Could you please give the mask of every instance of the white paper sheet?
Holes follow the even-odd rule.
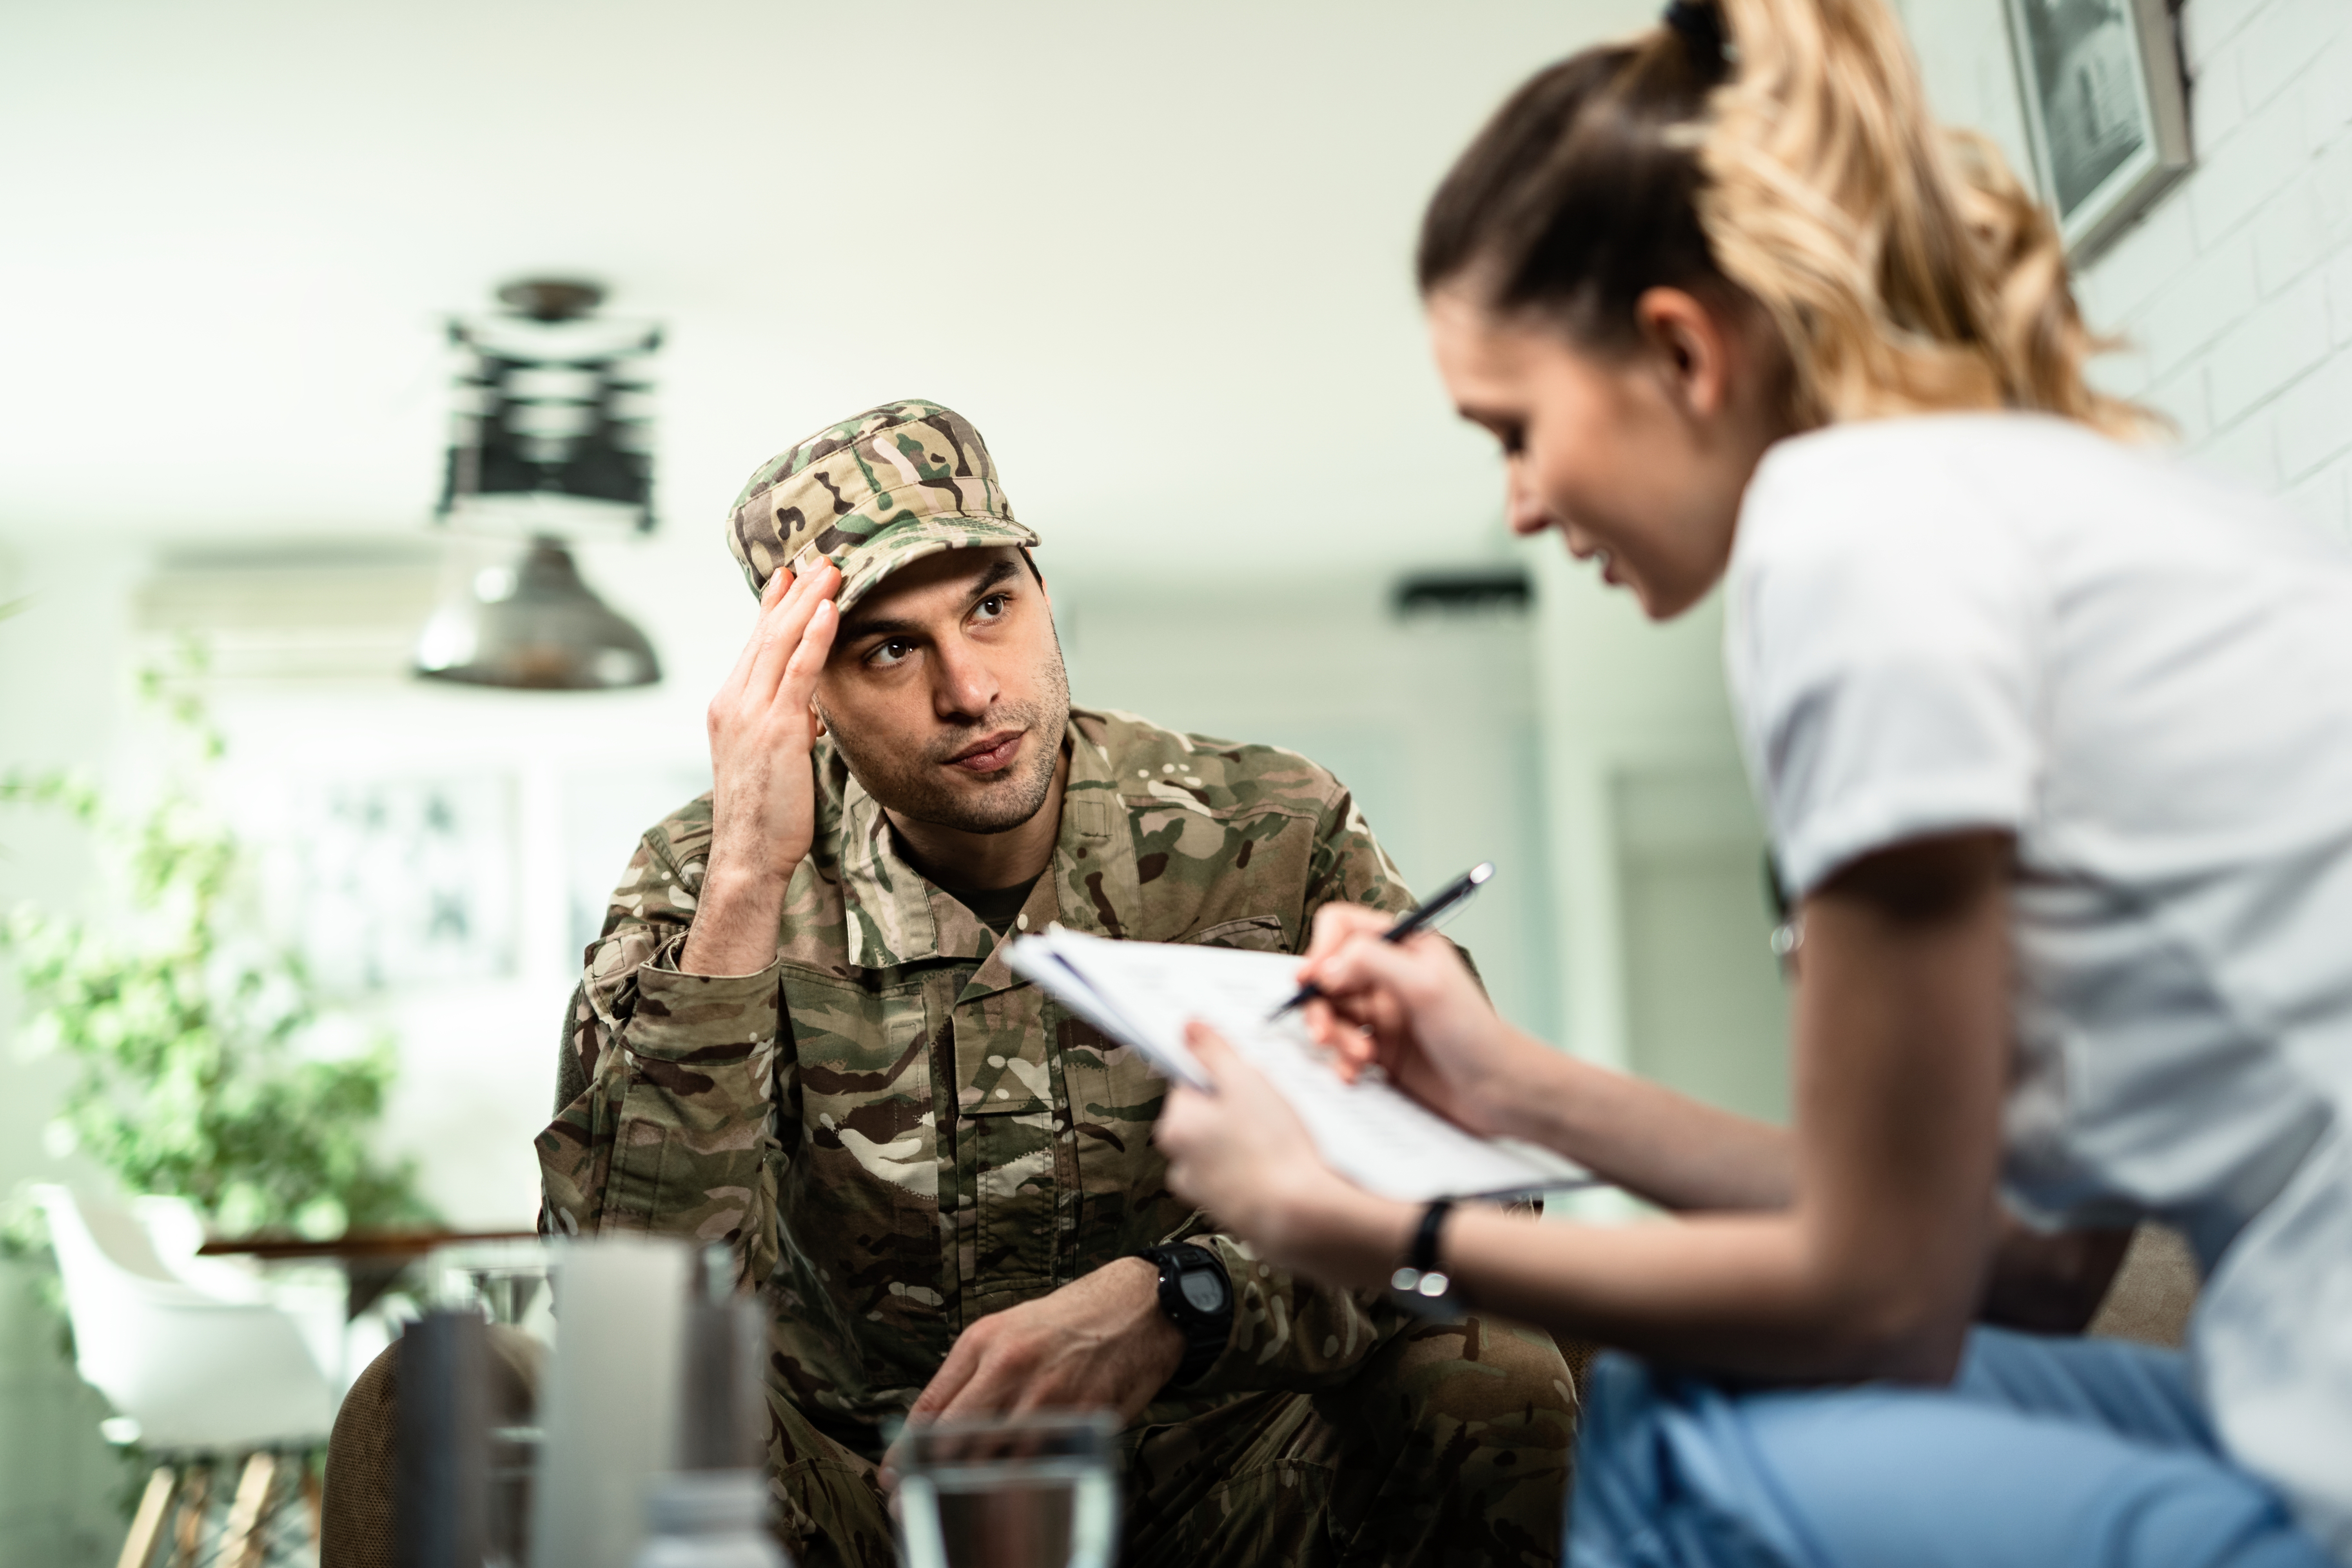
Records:
[[[1343,1082],[1312,1042],[1297,1013],[1270,1023],[1267,1016],[1297,989],[1297,958],[1287,955],[1176,944],[1115,942],[1058,928],[1016,941],[1007,955],[1010,965],[1110,1037],[1141,1051],[1162,1075],[1203,1087],[1206,1079],[1182,1037],[1189,1020],[1208,1022],[1273,1081],[1297,1113],[1327,1164],[1370,1192],[1404,1201],[1529,1193],[1589,1184],[1588,1173],[1548,1151],[1507,1141],[1479,1138],[1441,1118],[1376,1077]]]

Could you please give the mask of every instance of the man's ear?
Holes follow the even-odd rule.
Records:
[[[1679,289],[1654,288],[1645,290],[1636,301],[1635,315],[1643,337],[1675,399],[1688,416],[1704,419],[1721,414],[1729,402],[1733,355],[1728,323],[1694,294]]]

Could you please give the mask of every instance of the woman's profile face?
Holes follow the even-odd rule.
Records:
[[[1540,321],[1500,320],[1459,292],[1443,289],[1428,300],[1427,318],[1436,365],[1459,412],[1496,437],[1507,458],[1508,524],[1522,536],[1557,527],[1578,559],[1599,561],[1605,582],[1632,590],[1652,619],[1671,619],[1705,596],[1728,563],[1740,494],[1766,442],[1728,395],[1736,351],[1690,295],[1657,289],[1643,299],[1646,327],[1654,296],[1672,296],[1661,331],[1621,353],[1599,356]]]

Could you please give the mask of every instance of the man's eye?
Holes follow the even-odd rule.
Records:
[[[1525,444],[1524,426],[1510,426],[1498,429],[1495,433],[1506,457],[1516,458],[1523,454]]]
[[[914,645],[907,638],[889,638],[876,647],[866,657],[866,662],[873,667],[885,668],[894,666],[914,652]]]
[[[975,607],[974,617],[984,620],[992,620],[1002,617],[1006,608],[1006,600],[1003,595],[990,595],[982,598]]]

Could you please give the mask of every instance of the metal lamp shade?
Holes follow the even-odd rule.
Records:
[[[658,659],[644,633],[600,600],[583,582],[569,551],[554,538],[539,537],[512,571],[496,568],[478,574],[468,592],[436,609],[421,635],[415,659],[416,673],[426,678],[507,689],[592,690],[625,689],[654,684],[662,678]]]

